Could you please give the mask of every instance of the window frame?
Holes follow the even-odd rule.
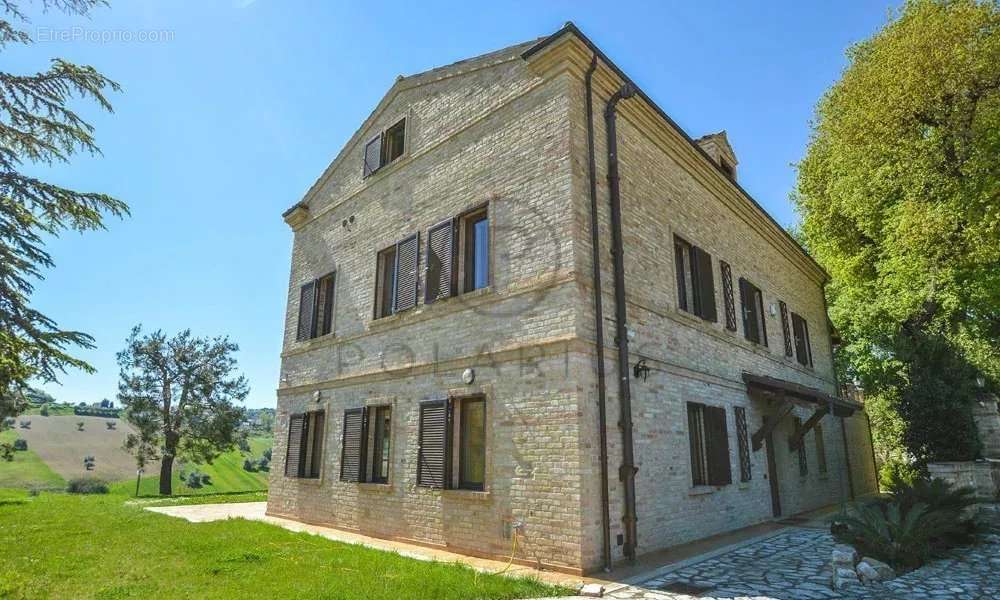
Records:
[[[288,439],[286,445],[285,462],[286,460],[284,477],[297,479],[322,480],[325,462],[323,458],[327,425],[326,412],[323,408],[289,415]],[[291,421],[297,417],[303,417],[303,426],[298,443],[299,447],[299,459],[297,471],[293,475],[288,472],[288,458],[292,443],[291,434]],[[318,417],[322,418],[322,427],[317,434],[316,421]]]
[[[302,283],[299,287],[299,302],[297,314],[296,332],[295,342],[303,342],[327,336],[334,333],[334,324],[337,271],[333,270],[315,279]],[[304,331],[303,322],[303,305],[307,286],[311,286],[311,304],[309,314],[309,324],[308,331]],[[324,298],[324,305],[320,303],[323,282],[329,280],[331,288]],[[325,332],[325,325],[329,325],[329,330]],[[320,323],[320,316],[324,318]]]
[[[376,254],[375,294],[373,316],[374,320],[385,318],[396,314],[395,304],[398,276],[398,243],[379,250]],[[391,287],[388,291],[389,297],[385,297],[387,284],[386,276],[391,276]],[[386,255],[391,252],[391,258]],[[387,265],[391,261],[391,268]]]
[[[392,438],[393,429],[392,424],[392,405],[386,404],[366,407],[373,416],[368,428],[370,432],[372,447],[370,468],[366,465],[365,473],[366,475],[365,482],[377,484],[388,484],[391,476],[393,447]],[[388,447],[384,453],[380,442],[385,434],[380,427],[384,422],[388,422]],[[388,412],[385,421],[379,418],[382,412]],[[380,465],[383,461],[385,465],[385,473],[381,472]],[[369,440],[365,440],[366,446]]]
[[[741,289],[741,310],[743,314],[744,332],[744,339],[754,344],[767,348],[769,347],[766,323],[766,316],[764,306],[764,298],[762,290],[746,278],[741,278],[743,289]],[[749,320],[748,315],[751,311],[755,312],[758,326],[756,335],[759,339],[755,340],[750,337],[747,325]],[[750,306],[746,306],[749,299]]]
[[[459,264],[458,282],[460,283],[458,293],[465,294],[481,289],[487,289],[492,285],[493,239],[492,225],[489,207],[488,203],[472,208],[459,215],[456,220],[458,237],[457,241]],[[475,255],[476,247],[473,233],[476,223],[486,220],[486,237],[485,283],[481,286],[475,288]]]
[[[811,343],[808,326],[808,320],[793,311],[791,314],[792,330],[794,350],[794,358],[799,364],[810,369],[814,367],[811,347]],[[802,349],[805,355],[800,357],[800,348],[798,343],[800,335],[796,330],[801,326],[801,331]]]
[[[366,179],[377,173],[386,167],[400,160],[406,156],[408,150],[409,142],[407,123],[407,116],[395,120],[388,126],[382,129],[366,141],[362,148],[362,180]],[[401,142],[402,147],[398,154],[389,159],[389,152],[388,135],[396,129],[401,127],[403,131]],[[379,164],[369,171],[367,162],[368,149],[376,140],[379,144]]]
[[[723,407],[688,401],[686,405],[687,414],[691,475],[692,487],[722,487],[732,484],[732,465],[729,441],[728,411]],[[722,431],[716,432],[711,421],[715,421],[714,425],[721,425]],[[724,459],[724,464],[715,462]],[[713,433],[721,434],[716,438]],[[698,464],[696,469],[696,458]]]
[[[487,452],[487,415],[486,398],[482,395],[474,395],[452,399],[459,407],[459,416],[457,426],[458,432],[457,441],[454,445],[458,454],[458,468],[453,477],[457,479],[457,489],[476,491],[484,491],[486,482]],[[467,406],[473,404],[482,404],[482,449],[481,454],[483,477],[483,482],[475,482],[467,480],[466,447],[467,437],[466,433],[467,415]]]

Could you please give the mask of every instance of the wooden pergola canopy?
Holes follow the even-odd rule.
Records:
[[[789,447],[794,450],[800,446],[803,438],[823,417],[831,412],[837,417],[848,417],[863,408],[860,404],[846,399],[836,397],[816,389],[792,382],[769,377],[744,373],[743,379],[751,396],[777,403],[777,408],[765,421],[762,427],[752,435],[752,446],[755,451],[760,449],[765,438],[772,433],[781,421],[790,414],[795,406],[808,408],[814,411],[810,418],[789,437]]]

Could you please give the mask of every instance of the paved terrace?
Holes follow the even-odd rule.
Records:
[[[695,598],[725,600],[810,600],[859,599],[898,600],[920,598],[939,600],[1000,599],[1000,544],[987,544],[957,550],[948,556],[878,587],[859,587],[849,590],[835,591],[830,588],[830,569],[828,563],[834,543],[823,522],[800,519],[781,523],[770,523],[646,556],[637,565],[616,570],[612,579],[602,579],[600,575],[584,578],[515,565],[506,572],[511,575],[531,576],[572,588],[588,583],[597,583],[605,587],[605,597],[621,600],[677,600]],[[435,549],[375,538],[265,515],[266,502],[147,508],[152,511],[197,522],[241,518],[264,521],[298,532],[308,532],[334,540],[395,552],[415,559],[460,562],[484,572],[499,572],[506,566],[504,562],[475,558]],[[1000,525],[1000,512],[994,510],[991,515]]]

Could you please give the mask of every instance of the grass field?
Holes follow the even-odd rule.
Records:
[[[227,598],[426,599],[502,599],[568,595],[572,592],[529,580],[482,574],[458,565],[418,561],[390,553],[339,543],[315,536],[294,533],[265,523],[241,520],[194,523],[146,511],[118,496],[77,496],[47,492],[33,498],[22,492],[0,494],[0,598],[23,599],[43,598],[106,599],[149,598]]]
[[[110,481],[115,492],[135,495],[135,460],[121,446],[130,430],[124,421],[99,417],[22,415],[19,420],[31,420],[31,429],[17,428],[0,433],[0,440],[12,441],[20,436],[28,441],[29,452],[16,452],[14,463],[0,461],[0,487],[39,488],[52,489],[65,487],[65,481],[73,477],[94,476]],[[251,453],[246,455],[235,449],[225,453],[210,464],[194,465],[175,461],[173,473],[173,493],[181,495],[266,491],[268,472],[246,472],[243,467],[244,458],[259,459],[264,450],[271,447],[272,438],[268,435],[249,438]],[[141,496],[159,495],[159,462],[146,466],[140,489]],[[195,469],[209,476],[212,484],[196,489],[188,488],[180,476]],[[92,471],[86,471],[83,465],[83,456],[95,456],[97,467]],[[107,421],[116,421],[115,430],[107,429]],[[84,422],[84,431],[78,431],[77,422]]]
[[[271,436],[256,436],[249,438],[251,450],[250,455],[243,455],[237,450],[230,451],[220,456],[211,464],[195,465],[175,463],[173,473],[173,494],[178,495],[210,495],[222,493],[257,491],[266,490],[268,485],[268,472],[248,472],[243,469],[244,459],[248,457],[259,458],[264,450],[271,447],[272,441]],[[212,484],[196,489],[190,488],[181,480],[180,475],[182,471],[186,473],[196,469],[210,476]],[[140,496],[158,496],[159,486],[158,471],[147,470],[147,476],[143,477],[140,486]],[[134,471],[131,479],[117,483],[112,487],[134,495],[135,491]]]
[[[0,488],[49,489],[63,489],[65,485],[65,480],[48,466],[31,448],[29,443],[29,450],[14,452],[14,462],[0,461]],[[0,442],[11,443],[20,436],[17,429],[0,432]]]

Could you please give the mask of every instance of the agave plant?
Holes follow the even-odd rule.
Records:
[[[905,483],[897,483],[889,489],[889,494],[892,499],[897,502],[906,510],[919,503],[926,504],[930,510],[951,510],[960,512],[976,504],[975,491],[972,487],[956,487],[952,484],[942,479],[935,478],[929,479],[920,478],[909,484]]]
[[[924,563],[932,553],[931,541],[941,536],[950,526],[950,516],[940,511],[932,511],[927,504],[918,503],[906,509],[896,501],[857,505],[852,512],[839,517],[831,529],[838,541],[852,545],[863,555],[871,556],[888,563],[901,570],[913,569]]]

